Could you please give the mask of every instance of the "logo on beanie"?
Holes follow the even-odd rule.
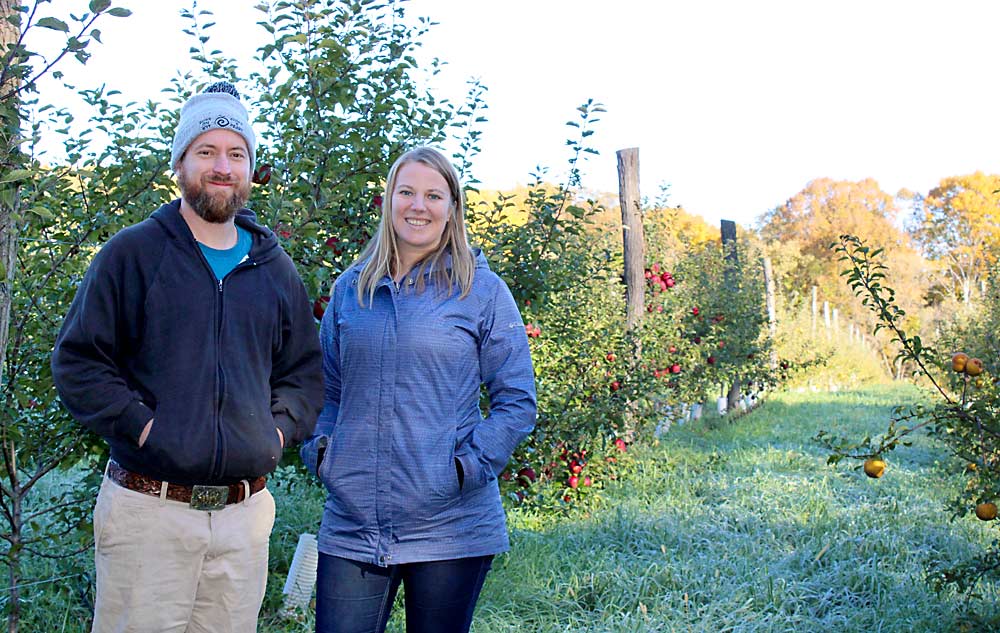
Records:
[[[243,126],[239,120],[230,118],[224,115],[218,115],[218,116],[201,119],[198,123],[199,127],[202,132],[215,128],[223,128],[232,129],[242,134]]]

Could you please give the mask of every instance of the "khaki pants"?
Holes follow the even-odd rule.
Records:
[[[274,499],[266,488],[244,501],[213,512],[190,509],[189,504],[158,498],[124,488],[104,478],[94,511],[95,553],[97,584],[93,633],[252,633],[255,629],[266,586],[269,538],[275,515]]]

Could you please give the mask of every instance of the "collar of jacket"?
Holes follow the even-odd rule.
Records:
[[[489,264],[480,247],[472,247],[471,250],[474,257],[476,269],[490,270]],[[358,275],[368,262],[370,258],[358,259],[348,270]],[[446,270],[450,269],[452,265],[452,253],[449,251],[444,253],[438,264]],[[425,281],[434,271],[435,267],[433,263],[424,272]]]
[[[235,220],[236,224],[250,232],[252,237],[252,245],[249,255],[250,259],[258,263],[263,263],[279,256],[280,250],[276,235],[269,228],[257,224],[255,214],[247,208],[238,210]],[[193,247],[196,243],[189,227],[180,212],[180,198],[163,205],[150,216],[161,225],[171,239],[182,241]]]

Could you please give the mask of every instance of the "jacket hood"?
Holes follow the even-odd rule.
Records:
[[[235,223],[240,227],[250,232],[252,237],[252,246],[249,257],[261,264],[279,255],[280,251],[277,236],[268,228],[257,223],[255,214],[249,208],[243,208],[238,211],[235,217]],[[191,231],[180,212],[180,198],[163,205],[152,214],[151,218],[159,223],[167,233],[171,239],[185,241],[194,245],[195,241]]]

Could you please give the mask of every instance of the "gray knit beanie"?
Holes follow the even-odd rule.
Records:
[[[172,148],[171,167],[175,167],[189,146],[200,134],[215,129],[228,129],[240,134],[246,141],[251,161],[251,174],[255,166],[255,136],[249,122],[247,110],[240,101],[240,96],[236,88],[229,82],[221,81],[213,84],[199,94],[193,96],[184,104],[176,130]]]

